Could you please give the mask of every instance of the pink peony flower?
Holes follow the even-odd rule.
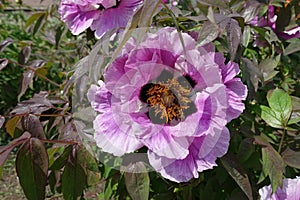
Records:
[[[297,177],[293,179],[284,179],[283,182],[282,188],[278,187],[278,188],[274,194],[272,194],[272,190],[271,185],[265,186],[259,190],[259,195],[260,193],[261,200],[299,200],[300,198],[300,189],[299,191],[300,185],[300,177]]]
[[[277,36],[286,40],[288,40],[292,38],[300,38],[300,28],[299,26],[292,28],[288,30],[282,31],[277,31],[276,26],[277,15],[275,13],[275,7],[273,6],[269,6],[267,16],[264,16],[260,18],[259,19],[257,15],[250,23],[250,24],[258,27],[269,27],[275,32]],[[257,40],[255,41],[254,45],[259,46],[266,46],[266,41],[262,41],[259,37],[259,35],[256,35]]]
[[[94,137],[98,146],[104,151],[119,156],[133,152],[144,146],[148,148],[148,154],[149,162],[156,171],[160,172],[162,176],[176,182],[182,182],[198,177],[198,172],[215,167],[215,160],[227,152],[230,137],[228,130],[225,125],[231,120],[239,116],[245,107],[242,101],[246,98],[247,89],[240,79],[235,77],[239,72],[239,66],[232,62],[225,63],[225,59],[222,54],[214,51],[214,46],[210,44],[203,47],[196,48],[196,41],[188,34],[182,33],[185,49],[182,45],[177,30],[172,28],[163,28],[154,34],[148,34],[139,45],[134,38],[130,39],[124,47],[122,53],[104,72],[104,82],[99,80],[99,85],[92,85],[87,94],[93,108],[99,113],[94,121],[95,132]]]
[[[77,35],[89,28],[94,31],[96,38],[100,38],[104,33],[112,29],[116,28],[125,27],[128,21],[139,4],[140,5],[142,2],[142,0],[62,0],[59,8],[59,12],[61,15],[61,19],[66,23],[72,34]]]

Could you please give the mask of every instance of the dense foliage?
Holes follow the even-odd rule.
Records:
[[[17,7],[5,2],[0,3],[0,160],[0,169],[4,168],[6,160],[10,153],[16,153],[15,163],[17,175],[21,186],[27,199],[42,199],[54,197],[60,194],[66,199],[259,199],[259,189],[269,184],[274,192],[281,186],[284,178],[294,178],[300,175],[300,62],[300,41],[298,35],[289,35],[286,30],[300,27],[300,4],[298,0],[287,1],[283,0],[263,1],[246,0],[242,1],[230,0],[222,1],[194,0],[173,2],[168,4],[164,1],[144,0],[120,34],[115,35],[113,31],[108,31],[99,39],[94,38],[94,32],[89,29],[76,36],[72,35],[65,24],[61,21],[57,5],[50,5],[47,9],[38,11],[30,8],[25,13],[22,6]],[[143,38],[147,33],[167,26],[175,27],[179,33],[189,33],[197,42],[199,46],[213,43],[217,51],[225,54],[226,62],[233,61],[239,64],[241,71],[239,76],[248,89],[244,113],[226,125],[230,132],[230,142],[227,154],[217,160],[217,167],[199,173],[199,178],[180,183],[176,183],[164,178],[154,170],[146,170],[149,166],[141,162],[136,162],[128,154],[129,165],[125,155],[122,161],[98,149],[93,138],[93,122],[95,115],[86,97],[89,86],[103,78],[102,70],[116,59],[129,39],[133,36]],[[271,5],[276,16],[276,27],[257,23],[260,19],[268,20]],[[147,152],[144,148],[139,152]]]

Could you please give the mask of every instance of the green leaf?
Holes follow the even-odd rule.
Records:
[[[98,172],[99,170],[97,162],[95,158],[85,147],[81,145],[78,149],[77,152],[77,158],[83,167],[91,171]]]
[[[242,45],[245,47],[247,47],[249,43],[251,34],[251,30],[250,26],[245,26],[243,31],[242,38]]]
[[[277,89],[274,90],[268,93],[267,97],[269,105],[274,111],[276,111],[281,114],[282,125],[285,126],[287,122],[290,117],[292,110],[292,108],[291,97],[285,92],[284,91],[277,88]]]
[[[218,0],[213,0],[215,1],[207,0],[196,0],[201,4],[212,6],[214,6],[224,9],[228,9],[228,5],[224,2],[226,1]]]
[[[87,182],[87,178],[86,173],[82,166],[80,164],[78,159],[77,158],[77,153],[76,151],[74,157],[70,156],[68,161],[65,166],[62,176],[62,192],[65,200],[74,200],[79,199],[79,198],[82,194]]]
[[[300,40],[298,38],[294,38],[288,41],[291,43],[284,49],[283,54],[285,56],[286,56],[295,52],[300,51]]]
[[[282,158],[285,163],[291,167],[295,168],[300,169],[300,151],[294,151],[289,148],[287,148],[282,154]]]
[[[40,29],[41,28],[43,19],[47,16],[46,15],[44,12],[43,15],[39,16],[39,18],[37,19],[33,29],[33,35],[35,35]]]
[[[291,98],[288,94],[283,91],[279,89],[275,89],[275,90],[270,91],[267,96],[267,98],[270,108],[262,105],[260,106],[261,110],[261,115],[262,119],[266,121],[269,125],[275,128],[286,128],[287,123],[291,115],[292,111],[292,105]]]
[[[254,62],[253,62],[247,58],[241,58],[243,65],[244,68],[243,69],[244,76],[247,82],[247,84],[250,88],[250,91],[253,93],[257,92],[258,86],[259,81],[262,81],[263,77],[263,76],[261,72],[258,68],[258,65]]]
[[[58,48],[60,41],[62,37],[63,32],[64,34],[65,26],[60,26],[56,29],[55,34],[55,47]]]
[[[89,185],[93,185],[100,181],[101,175],[99,172],[98,164],[95,158],[84,146],[80,146],[78,149],[77,155],[78,161],[85,170],[86,170],[87,174],[87,184]]]
[[[285,174],[285,165],[281,157],[277,151],[275,151],[273,147],[269,145],[270,146],[264,147],[262,149],[262,154],[263,166],[263,170],[264,174],[268,175],[270,179],[272,188],[272,191],[275,192],[279,185],[280,187],[282,186],[283,174],[284,172]]]
[[[246,138],[240,142],[239,150],[238,151],[238,155],[237,155],[240,161],[243,162],[244,162],[249,159],[252,154],[254,153],[255,149],[255,145],[253,143],[253,138]]]
[[[292,124],[297,123],[300,121],[300,98],[293,96],[291,96],[292,104],[292,113],[288,122],[288,125]]]
[[[17,154],[16,163],[16,168],[17,174],[19,178],[20,183],[24,191],[26,197],[30,200],[40,200],[45,198],[45,187],[47,182],[48,162],[48,158],[46,150],[43,144],[39,139],[35,138],[30,138],[21,146]]]
[[[262,135],[258,136],[254,136],[255,140],[256,143],[262,146],[262,156],[263,168],[260,180],[259,179],[260,183],[264,178],[264,177],[269,176],[271,182],[272,190],[274,193],[278,187],[278,186],[282,186],[283,175],[285,172],[285,164],[279,153],[272,147],[268,141],[268,138],[262,134]]]
[[[226,155],[221,158],[220,159],[224,167],[229,174],[236,182],[246,195],[247,195],[248,199],[252,200],[253,199],[252,192],[252,188],[247,174],[245,170],[235,155],[230,153],[227,153]]]
[[[279,71],[275,71],[275,66],[276,68],[280,61],[280,55],[279,55],[274,58],[268,58],[261,61],[258,67],[262,72],[263,77],[263,81],[265,82],[273,78]]]
[[[262,105],[260,106],[261,110],[261,117],[266,123],[272,127],[281,129],[284,128],[282,125],[281,117],[280,113],[275,111],[268,107]]]
[[[3,172],[4,164],[2,165],[0,165],[0,180],[1,180],[3,176]]]
[[[25,24],[25,27],[24,28],[26,29],[30,26],[42,16],[46,14],[43,12],[38,12],[40,13],[35,13],[29,17]]]
[[[127,166],[125,174],[124,173],[126,187],[128,192],[132,198],[134,200],[148,200],[149,195],[150,183],[149,178],[145,165],[141,162],[136,162],[138,163],[131,164]]]
[[[66,147],[61,156],[58,157],[53,163],[50,167],[49,169],[52,170],[58,170],[62,168],[63,168],[63,167],[66,163],[73,148],[72,145],[70,145]]]

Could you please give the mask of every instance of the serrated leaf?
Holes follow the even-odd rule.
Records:
[[[298,151],[299,152],[294,151],[289,148],[287,148],[282,154],[282,158],[285,163],[289,166],[295,168],[300,169],[300,152]]]
[[[27,131],[31,133],[32,137],[36,137],[40,139],[46,139],[46,136],[44,132],[43,126],[39,119],[36,115],[29,114],[24,116],[23,115],[21,122],[22,126],[24,131]]]
[[[277,112],[266,106],[261,105],[260,107],[261,109],[261,117],[266,123],[272,127],[276,128],[280,128],[281,129],[285,127],[283,126],[282,123],[281,113]]]
[[[228,45],[230,55],[230,59],[233,60],[235,59],[236,53],[241,40],[241,28],[236,20],[232,19],[230,19],[227,24],[226,27],[227,37],[226,37]]]
[[[17,174],[19,178],[20,183],[24,191],[25,196],[30,200],[39,200],[45,198],[45,187],[47,183],[48,162],[48,158],[47,153],[43,144],[39,139],[35,138],[30,138],[21,146],[17,154],[16,163],[16,168]]]
[[[0,43],[0,53],[9,45],[13,43],[15,41],[13,39],[9,38],[6,39]]]
[[[215,40],[218,36],[220,32],[218,27],[217,25],[212,23],[208,21],[206,22],[205,22],[199,32],[198,38],[199,44],[201,46],[209,43]]]
[[[0,59],[0,71],[5,67],[6,67],[9,62],[7,59]]]
[[[242,190],[247,196],[249,200],[253,199],[252,192],[252,188],[247,174],[243,167],[235,155],[230,153],[227,153],[226,155],[221,158],[220,159],[224,167],[229,174],[236,182]]]
[[[148,173],[144,173],[147,171],[145,166],[142,162],[138,162],[136,163],[128,165],[124,174],[125,182],[127,190],[133,200],[148,200],[149,195],[150,183]]]
[[[292,111],[292,107],[291,98],[287,93],[277,88],[274,90],[269,92],[267,96],[268,102],[271,109],[279,113],[280,113],[282,125],[285,126],[290,116]]]
[[[82,194],[87,182],[87,178],[86,173],[78,161],[75,156],[75,158],[71,158],[71,160],[67,162],[62,175],[62,190],[63,196],[65,200],[74,200],[79,199],[79,198]]]
[[[20,121],[21,117],[22,116],[16,116],[12,118],[7,121],[5,125],[6,131],[12,138],[14,138],[14,134],[16,127],[17,123]]]

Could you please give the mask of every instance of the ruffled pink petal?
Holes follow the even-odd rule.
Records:
[[[95,85],[91,85],[90,89],[88,91],[87,95],[88,99],[92,106],[94,110],[100,112],[104,112],[111,108],[111,94],[106,88],[103,81],[100,81],[98,82],[99,86]]]
[[[188,155],[185,159],[179,160],[173,159],[169,159],[164,157],[158,156],[154,153],[150,151],[148,151],[148,156],[151,166],[163,176],[163,177],[175,182],[186,182],[193,178],[198,178],[198,176],[197,167],[195,163],[192,155]]]
[[[263,188],[259,189],[259,193],[261,200],[296,200],[300,199],[300,189],[299,191],[300,185],[300,177],[297,177],[293,179],[288,178],[283,180],[282,188],[278,187],[278,188],[275,193],[272,194],[272,190],[271,185],[265,186]]]
[[[215,130],[216,132],[212,135],[208,135],[200,137],[192,138],[188,138],[191,143],[189,150],[189,154],[183,159],[172,159],[160,156],[151,151],[148,151],[149,162],[153,168],[157,171],[164,177],[175,182],[184,182],[188,181],[193,178],[198,178],[198,171],[201,172],[201,171],[213,168],[216,164],[215,162],[217,158],[223,156],[227,151],[229,143],[229,132],[227,128],[222,129],[224,130]]]
[[[142,147],[143,145],[138,139],[131,135],[129,135],[125,132],[120,129],[118,125],[113,118],[113,114],[110,112],[105,112],[105,113],[98,115],[94,121],[94,127],[95,131],[94,138],[96,142],[98,147],[102,148],[103,151],[110,153],[116,156],[121,156],[125,154],[126,153],[130,153]]]
[[[77,35],[81,33],[91,26],[94,20],[100,13],[100,11],[87,3],[89,2],[75,2],[68,0],[63,0],[60,5],[59,10],[60,15],[61,13],[61,20],[65,22],[72,33],[72,34]]]
[[[92,23],[91,28],[93,30],[95,30],[95,34],[96,38],[100,38],[104,33],[115,28],[119,28],[123,27],[124,28],[127,24],[128,21],[133,14],[136,8],[143,1],[139,0],[122,0],[117,7],[112,7],[104,10],[98,18]]]
[[[229,144],[230,136],[228,129],[225,126],[222,130],[215,128],[213,129],[214,133],[215,134],[210,134],[204,137],[200,150],[199,148],[198,158],[196,161],[198,168],[196,169],[200,172],[205,170],[210,169],[217,165],[215,162],[217,158],[224,156],[227,152]]]
[[[154,152],[159,156],[161,156],[169,158],[176,158],[180,159],[185,158],[188,154],[188,148],[190,143],[188,141],[186,137],[173,137],[170,133],[166,132],[162,127],[161,131],[151,135],[149,138],[143,138],[143,142],[145,146],[147,146],[150,150]]]

